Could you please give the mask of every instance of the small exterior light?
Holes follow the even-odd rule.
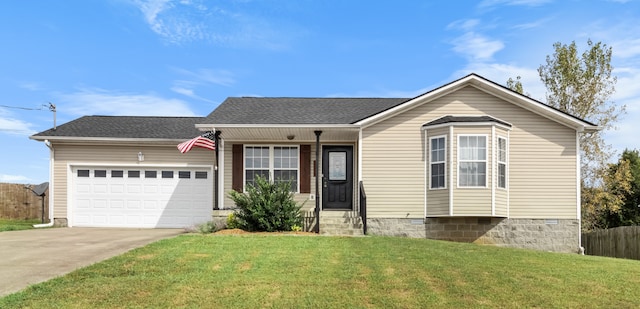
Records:
[[[295,137],[295,135],[288,135],[287,138],[289,140],[293,140]]]
[[[141,152],[140,151],[137,155],[138,159],[138,162],[140,162],[144,161],[144,154]]]

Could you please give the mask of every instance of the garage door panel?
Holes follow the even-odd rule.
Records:
[[[73,226],[120,227],[148,227],[181,228],[211,220],[211,210],[213,202],[213,181],[210,176],[206,179],[195,179],[196,172],[211,174],[209,168],[193,168],[188,170],[184,168],[177,168],[173,170],[173,178],[163,178],[161,171],[165,171],[164,175],[168,176],[172,174],[170,168],[151,168],[150,173],[137,166],[132,173],[125,167],[106,168],[97,166],[71,169],[74,176],[72,180],[73,195],[71,219]],[[78,169],[91,170],[88,177],[85,172],[78,174]],[[99,170],[99,177],[95,177],[95,170]],[[189,178],[177,178],[181,175]],[[82,177],[77,176],[82,173]]]

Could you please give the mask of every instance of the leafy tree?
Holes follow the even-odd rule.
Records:
[[[606,223],[607,227],[613,227],[635,225],[640,225],[640,154],[638,150],[631,150],[625,149],[618,163],[611,168],[618,169],[625,169],[623,161],[627,162],[631,178],[629,191],[625,194],[622,207],[617,211],[608,211],[606,218]]]
[[[603,132],[612,128],[619,116],[625,113],[625,106],[618,106],[609,99],[615,90],[616,77],[612,75],[613,68],[611,64],[612,49],[601,42],[594,43],[588,39],[588,48],[580,56],[575,41],[568,45],[559,43],[554,44],[555,54],[546,57],[546,64],[539,66],[538,71],[541,79],[547,89],[547,104],[558,109],[596,124],[602,127],[604,131],[588,132],[580,134],[581,176],[583,213],[585,217],[582,224],[586,228],[598,225],[597,222],[589,222],[606,210],[613,211],[620,208],[616,207],[617,199],[611,199],[607,192],[611,193],[606,183],[607,179],[611,180],[608,170],[608,162],[613,152],[611,148],[603,138]],[[606,203],[615,203],[610,205]]]
[[[508,79],[506,84],[507,88],[508,88],[520,94],[524,94],[523,86],[521,81],[521,77],[519,76],[517,76],[515,80],[511,78]]]
[[[278,231],[290,231],[297,227],[302,226],[302,217],[300,211],[302,205],[297,204],[291,191],[291,182],[272,182],[261,176],[255,177],[255,185],[247,185],[247,193],[240,193],[236,191],[231,191],[229,195],[239,209],[235,213],[235,218],[236,222],[241,229],[249,231],[265,231],[269,232]]]
[[[591,186],[583,188],[583,199],[582,204],[583,210],[582,214],[583,230],[590,230],[600,228],[607,228],[620,226],[616,223],[622,214],[627,201],[627,197],[632,194],[632,185],[633,177],[630,165],[630,161],[621,157],[617,163],[613,164],[609,164],[603,176],[603,186]]]

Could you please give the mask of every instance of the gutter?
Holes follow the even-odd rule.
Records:
[[[54,219],[52,218],[53,208],[53,193],[52,195],[54,185],[53,172],[55,152],[54,148],[49,140],[44,140],[44,144],[50,149],[50,159],[49,176],[50,180],[49,185],[49,217],[50,223],[38,224],[33,225],[34,228],[43,228],[52,227],[54,224]]]

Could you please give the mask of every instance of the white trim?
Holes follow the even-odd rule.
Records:
[[[487,143],[489,140],[487,134],[457,134],[457,158],[456,167],[457,171],[456,176],[457,180],[457,184],[456,188],[461,189],[485,189],[489,186],[489,181],[488,172],[491,168],[486,165],[489,165],[489,160]],[[460,183],[460,138],[463,137],[475,137],[473,136],[480,137],[485,137],[485,157],[484,161],[485,165],[485,186],[461,186]],[[482,160],[476,160],[473,162],[479,162]]]
[[[172,143],[179,143],[184,141],[188,139],[162,138],[127,138],[105,137],[84,137],[62,136],[30,136],[29,138],[34,140],[41,141],[47,140],[54,141],[67,141],[90,142],[92,141],[97,142],[103,142],[107,141],[116,142],[127,142],[144,143],[142,142],[165,143],[169,144]]]
[[[495,156],[497,164],[496,187],[498,189],[504,190],[508,190],[509,186],[508,172],[509,166],[508,160],[509,144],[508,138],[503,136],[497,135],[496,138],[497,143],[496,146],[496,156]],[[505,188],[499,186],[499,166],[501,163],[505,164]],[[505,146],[505,160],[501,162],[499,156],[500,152],[499,143],[500,139],[504,140]]]
[[[507,218],[511,217],[510,216],[510,187],[509,183],[510,179],[510,150],[509,152],[510,146],[510,131],[507,131],[507,154],[506,152],[507,158],[506,181],[507,187]]]
[[[219,209],[224,209],[225,194],[224,193],[225,184],[224,169],[225,162],[224,149],[224,141],[222,138],[218,138],[219,145],[215,145],[218,147],[218,152],[219,156],[218,161],[218,169],[217,173],[218,177],[218,191],[215,198],[219,201],[218,202]]]
[[[358,185],[359,187],[359,182],[362,181],[362,140],[363,142],[362,135],[363,133],[361,128],[360,127],[359,132],[357,145],[358,155],[357,153],[358,160],[358,164],[357,168],[358,174]],[[358,191],[358,195],[359,197],[359,193]]]
[[[49,183],[49,218],[51,223],[55,222],[54,221],[54,209],[55,205],[54,200],[56,195],[55,192],[54,172],[55,166],[55,151],[52,145],[49,146],[50,150]]]
[[[492,174],[490,178],[488,176],[487,178],[491,179],[491,212],[492,216],[495,216],[495,192],[497,184],[496,183],[496,162],[497,158],[496,153],[496,140],[497,140],[495,132],[495,126],[491,126],[491,144],[492,142],[491,149],[491,168]]]
[[[581,216],[581,163],[580,133],[576,131],[576,191],[576,206],[578,226],[578,232],[579,248],[583,247],[582,246],[582,238],[581,231],[582,227]]]
[[[437,136],[429,137],[428,140],[427,150],[428,164],[427,166],[429,171],[428,174],[428,190],[443,190],[447,189],[447,183],[446,185],[447,175],[447,171],[446,173],[447,165],[446,159],[447,155],[447,140],[446,135],[439,135]],[[439,164],[441,163],[444,164],[444,184],[443,182],[444,187],[433,188],[431,183],[432,179],[432,171],[433,173],[432,164]],[[438,161],[432,162],[431,153],[432,149],[431,148],[431,144],[432,140],[436,139],[440,139],[444,139],[444,149],[445,153],[442,161]]]
[[[509,131],[511,130],[511,127],[495,122],[450,122],[448,123],[438,124],[434,125],[430,125],[426,126],[423,123],[422,129],[425,130],[426,128],[433,129],[444,127],[453,126],[459,127],[460,126],[487,126],[498,127],[504,130]]]
[[[450,139],[449,146],[449,188],[449,216],[453,216],[453,205],[454,199],[453,192],[454,176],[453,178],[454,168],[453,160],[454,140],[454,127],[450,125],[449,130],[449,141]],[[458,177],[458,173],[456,171],[456,178]]]
[[[428,175],[427,177],[428,163],[429,165],[428,158],[430,157],[428,149],[428,145],[427,143],[429,140],[428,136],[428,132],[427,130],[423,130],[424,138],[424,162],[423,169],[424,167],[423,173],[424,177],[423,180],[423,184],[424,206],[424,216],[426,219],[427,215],[428,195],[427,193],[429,185],[429,181],[427,179]],[[446,177],[445,180],[446,182]]]
[[[324,129],[336,128],[343,129],[353,129],[354,132],[362,127],[356,124],[215,124],[215,129],[230,128],[298,128],[319,129],[317,130]],[[213,124],[197,124],[194,126],[198,129],[204,129],[211,128]]]
[[[268,168],[270,181],[273,181],[275,177],[273,174],[275,170],[274,163],[275,156],[274,153],[274,148],[279,147],[296,148],[297,154],[297,166],[296,170],[297,172],[296,191],[291,193],[300,194],[300,168],[301,170],[300,161],[300,144],[243,144],[243,192],[246,192],[246,172],[247,168],[245,162],[246,164],[246,156],[248,147],[265,147],[269,148],[269,164]],[[283,170],[294,170],[290,168],[288,169],[280,169]]]

